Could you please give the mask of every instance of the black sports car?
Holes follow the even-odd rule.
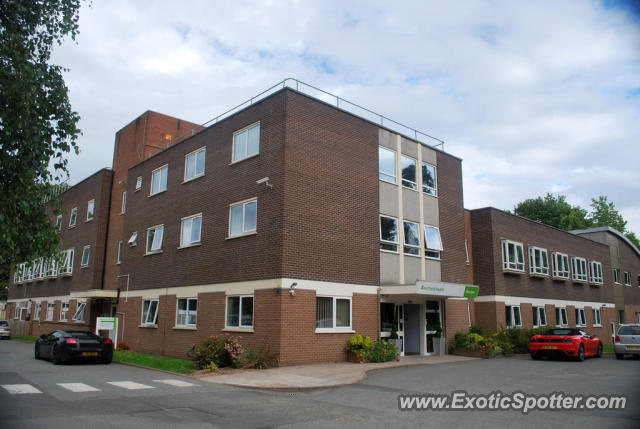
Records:
[[[113,354],[113,344],[111,339],[106,338],[102,338],[88,331],[62,331],[58,330],[48,334],[44,334],[36,341],[34,353],[36,359],[46,358],[50,359],[56,364],[61,364],[74,359],[93,359],[105,363],[111,363]]]

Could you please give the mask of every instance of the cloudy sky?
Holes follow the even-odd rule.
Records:
[[[463,159],[465,207],[474,208],[490,205],[511,210],[518,201],[551,192],[567,194],[569,202],[587,207],[592,196],[609,195],[638,236],[640,233],[640,10],[633,0],[522,1],[272,1],[250,2],[236,1],[146,2],[110,0],[82,7],[77,43],[66,43],[55,51],[54,61],[71,69],[66,75],[73,107],[81,115],[80,155],[70,159],[71,184],[78,182],[101,167],[111,166],[114,133],[148,109],[201,124],[287,77],[295,77],[446,141],[445,150]]]

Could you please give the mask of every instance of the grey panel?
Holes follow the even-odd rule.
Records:
[[[405,275],[404,284],[414,284],[416,281],[421,280],[421,258],[407,255],[404,255]]]
[[[398,217],[398,186],[383,181],[379,181],[379,196],[380,214],[385,214],[391,216]]]
[[[421,146],[422,156],[422,161],[428,163],[432,165],[437,166],[437,160],[436,151],[427,147],[420,145]]]
[[[401,142],[402,154],[404,154],[414,158],[417,160],[418,156],[418,143],[416,143],[405,138],[401,137]]]
[[[405,220],[411,220],[409,221],[419,222],[420,218],[419,205],[419,196],[418,192],[406,188],[402,188],[403,198],[403,216]]]
[[[439,217],[438,198],[425,194],[423,194],[424,223],[427,225],[439,227]]]
[[[399,284],[399,277],[398,273],[399,269],[399,255],[391,253],[384,252],[380,252],[380,274],[381,284]]]
[[[426,259],[426,280],[430,281],[441,282],[441,261],[429,259]]]
[[[396,141],[396,136],[388,131],[383,129],[379,128],[379,145],[395,150],[397,150]]]

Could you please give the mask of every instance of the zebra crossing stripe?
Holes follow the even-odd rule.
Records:
[[[155,387],[131,381],[121,381],[119,382],[106,382],[109,384],[126,389],[131,390],[151,389],[155,388]]]
[[[13,395],[16,394],[38,394],[43,393],[33,386],[29,384],[13,384],[11,385],[1,385],[7,392]]]
[[[161,380],[153,380],[153,381],[158,383],[162,383],[178,387],[184,387],[197,386],[196,384],[190,383],[182,380],[176,379],[165,379]]]
[[[96,388],[92,386],[82,383],[56,383],[60,386],[64,388],[73,392],[89,392],[100,391],[101,389]]]

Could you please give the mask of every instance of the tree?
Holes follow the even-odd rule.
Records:
[[[78,17],[80,0],[0,0],[0,184],[0,265],[9,265],[54,253],[60,240],[49,220],[45,203],[51,194],[51,189],[68,177],[66,154],[79,151],[76,142],[80,132],[77,126],[80,117],[71,107],[62,73],[66,69],[49,63],[54,43],[61,44],[67,36],[74,40],[78,32]]]
[[[613,202],[609,202],[607,196],[599,196],[598,199],[592,198],[591,206],[592,210],[589,216],[595,226],[599,227],[604,226],[608,226],[615,229],[620,232],[625,234],[627,222],[617,210]]]
[[[561,229],[565,230],[584,229],[592,226],[591,220],[587,218],[587,211],[578,206],[572,206],[566,202],[566,196],[548,193],[544,198],[540,197],[533,199],[528,199],[518,204],[514,209],[514,214],[533,220]]]

